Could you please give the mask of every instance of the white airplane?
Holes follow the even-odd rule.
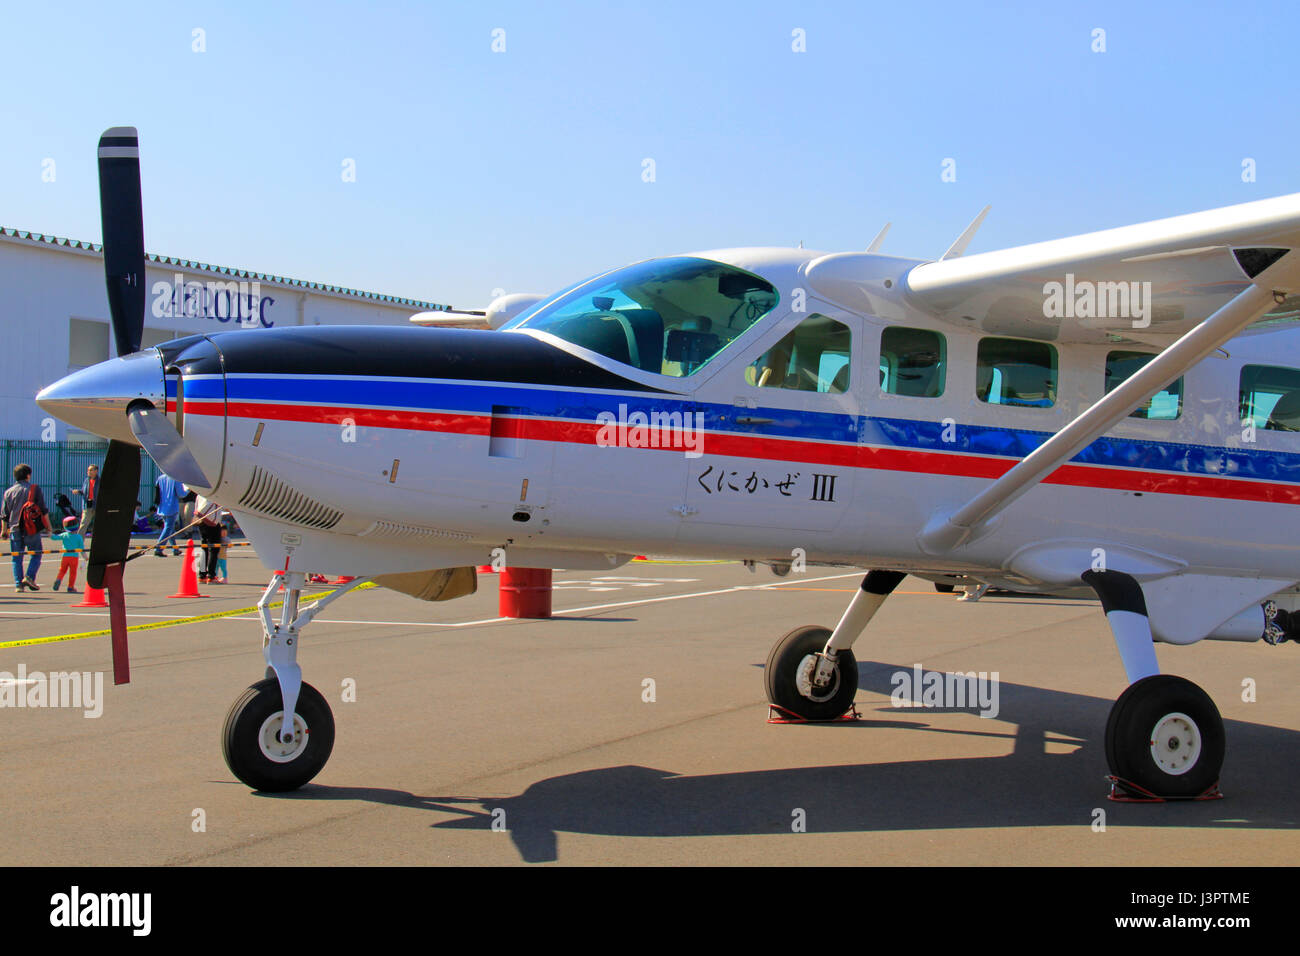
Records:
[[[859,252],[750,247],[652,259],[596,276],[519,310],[495,331],[406,327],[314,327],[212,333],[139,350],[145,291],[136,130],[114,127],[99,141],[105,264],[118,357],[73,374],[41,391],[37,404],[66,421],[110,439],[88,575],[111,594],[116,679],[128,678],[121,581],[142,448],[167,472],[232,510],[272,577],[260,605],[267,676],[237,700],[224,725],[224,754],[235,776],[257,790],[294,790],[317,775],[333,747],[333,720],[323,696],[301,680],[296,648],[304,627],[325,604],[367,580],[431,601],[472,592],[475,567],[503,548],[512,566],[610,570],[645,552],[766,562],[782,570],[794,559],[870,569],[836,627],[799,626],[775,642],[764,675],[770,702],[806,720],[836,719],[851,706],[858,684],[852,647],[903,574],[1019,590],[1099,594],[1130,685],[1114,706],[1104,735],[1110,769],[1129,792],[1190,799],[1216,786],[1225,748],[1222,720],[1209,696],[1189,681],[1160,673],[1154,643],[1191,644],[1206,639],[1283,642],[1300,632],[1287,608],[1300,580],[1300,353],[1291,326],[1300,310],[1300,194],[989,253],[961,256],[979,220],[936,262]],[[332,596],[300,608],[306,572],[357,576]],[[286,598],[277,622],[267,607],[283,580]]]

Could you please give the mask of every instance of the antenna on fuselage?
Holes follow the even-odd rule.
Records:
[[[991,209],[991,205],[986,205],[965,230],[949,248],[941,258],[943,260],[960,257],[964,252],[978,230],[987,214]]]
[[[884,240],[892,225],[892,222],[886,222],[866,249],[866,253],[874,253],[878,252]]]

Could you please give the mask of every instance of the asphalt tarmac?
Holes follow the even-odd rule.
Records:
[[[969,605],[909,577],[858,642],[860,720],[805,726],[768,724],[761,670],[773,642],[799,624],[835,625],[861,573],[821,567],[779,578],[737,564],[637,563],[611,573],[557,572],[551,621],[500,620],[496,577],[483,575],[473,597],[433,605],[377,588],[347,595],[306,629],[299,658],[306,679],[330,700],[338,730],[332,758],[316,780],[295,794],[255,794],[230,775],[218,739],[227,710],[243,688],[263,677],[260,626],[249,611],[131,633],[132,683],[114,688],[106,635],[0,649],[0,680],[41,673],[103,672],[103,691],[93,707],[0,707],[0,763],[5,767],[0,842],[9,865],[467,865],[494,864],[640,865],[1291,865],[1300,855],[1300,801],[1294,768],[1300,741],[1300,648],[1211,642],[1157,649],[1163,666],[1204,686],[1225,716],[1228,744],[1220,800],[1152,805],[1109,802],[1102,734],[1110,706],[1126,682],[1097,602],[994,594]],[[230,553],[231,584],[204,586],[205,598],[173,599],[181,559],[146,556],[127,566],[129,623],[154,623],[252,608],[270,576],[247,548]],[[105,629],[107,612],[70,609],[73,598],[50,590],[54,564],[48,556],[37,595],[0,588],[0,643]],[[890,693],[918,666],[929,671],[996,674],[996,716],[980,717],[977,708],[896,707]]]

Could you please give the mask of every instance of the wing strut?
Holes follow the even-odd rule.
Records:
[[[1165,349],[1157,357],[1080,415],[959,509],[951,513],[935,515],[918,537],[919,546],[929,554],[946,554],[986,530],[990,521],[1011,503],[1123,419],[1147,399],[1276,306],[1274,286],[1253,284]],[[1287,278],[1294,284],[1297,270],[1293,267]],[[1276,280],[1281,270],[1269,269]]]

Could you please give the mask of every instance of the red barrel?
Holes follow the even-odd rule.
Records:
[[[552,610],[552,570],[508,567],[500,573],[499,612],[502,617],[517,618],[550,618]]]

